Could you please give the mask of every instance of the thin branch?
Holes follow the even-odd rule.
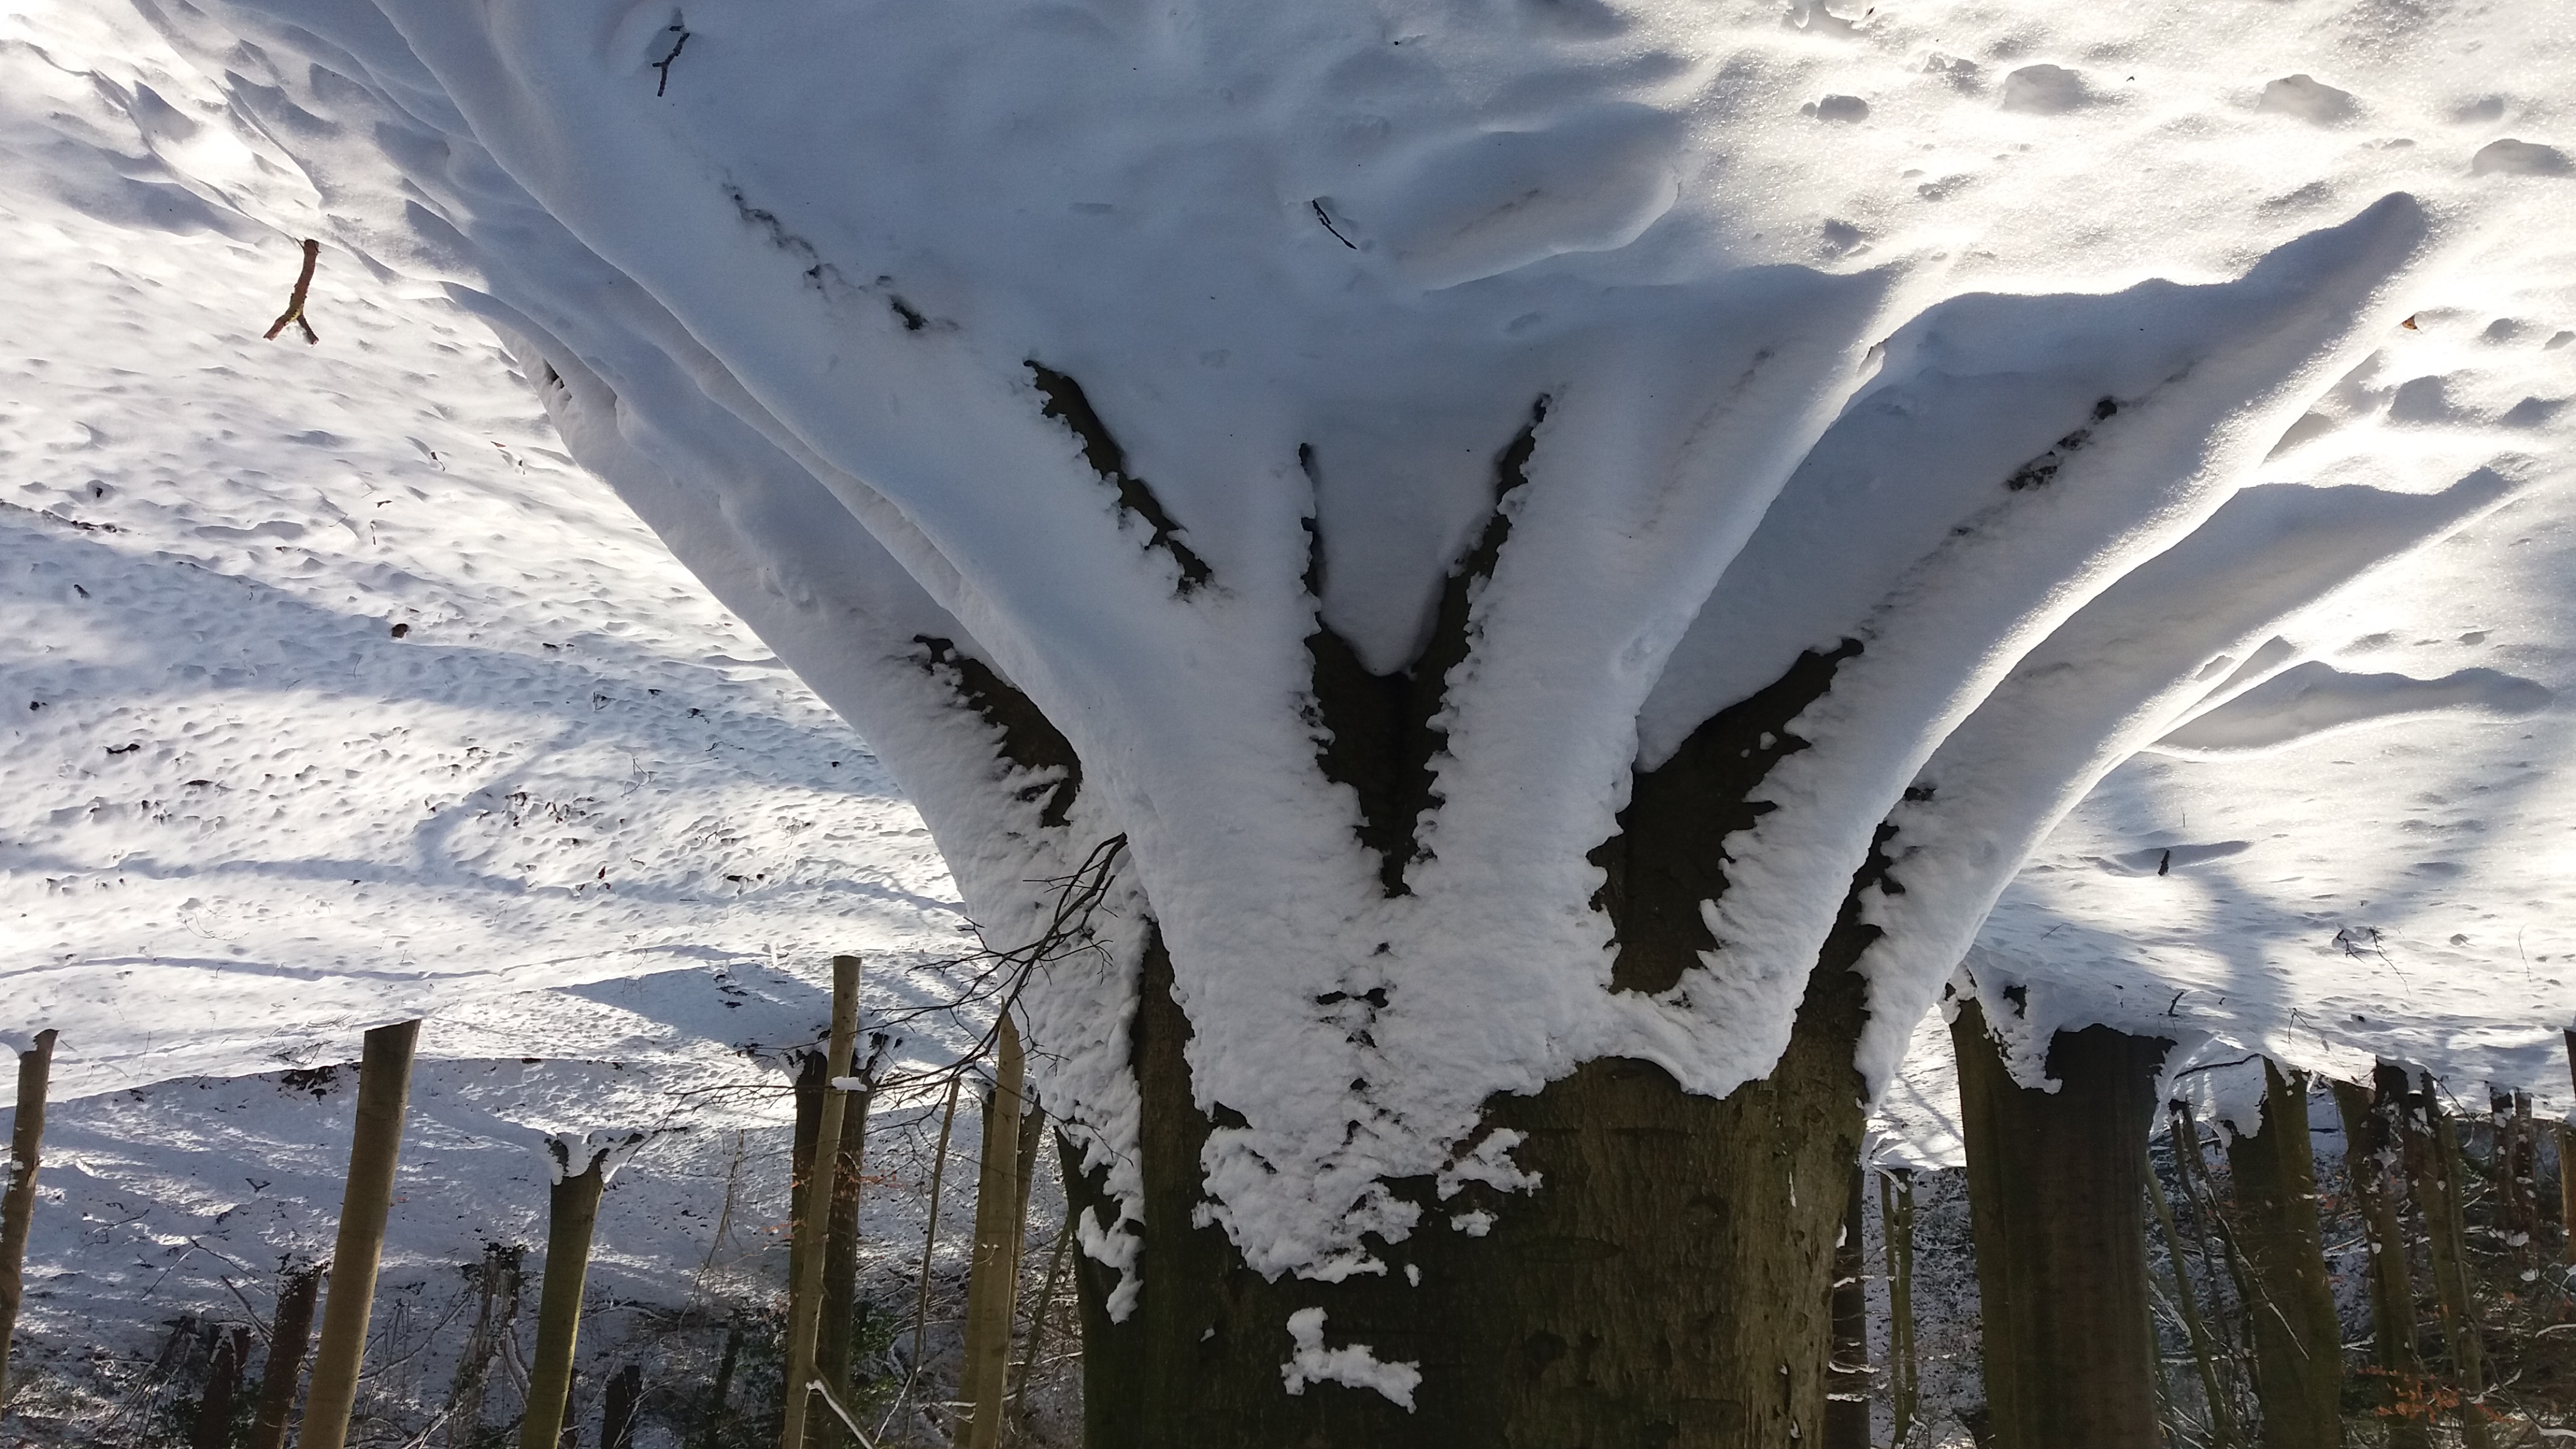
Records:
[[[320,244],[317,240],[308,238],[302,242],[303,258],[300,274],[293,287],[287,308],[264,334],[266,340],[275,340],[290,323],[298,326],[309,344],[318,344],[319,338],[305,316],[309,290],[317,269]]]

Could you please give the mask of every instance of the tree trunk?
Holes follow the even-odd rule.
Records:
[[[2342,1368],[2340,1327],[2323,1253],[2304,1075],[2282,1071],[2267,1059],[2261,1131],[2250,1137],[2234,1136],[2228,1146],[2240,1240],[2249,1264],[2256,1388],[2266,1449],[2340,1449],[2344,1441],[2340,1411]]]
[[[1122,1278],[1084,1253],[1075,1266],[1084,1330],[1084,1440],[1093,1449],[1567,1449],[1743,1449],[1817,1442],[1823,1431],[1832,1259],[1863,1121],[1854,1050],[1864,1018],[1864,980],[1850,969],[1879,931],[1862,921],[1864,895],[1886,883],[1887,859],[1874,851],[1849,884],[1845,909],[1819,952],[1784,1052],[1768,1076],[1718,1099],[1691,1094],[1650,1061],[1593,1059],[1531,1092],[1493,1094],[1478,1130],[1517,1132],[1511,1159],[1539,1183],[1523,1194],[1470,1182],[1444,1200],[1430,1175],[1382,1184],[1422,1216],[1402,1240],[1368,1242],[1386,1270],[1327,1282],[1252,1272],[1222,1226],[1203,1222],[1201,1152],[1223,1107],[1198,1103],[1186,1050],[1192,1027],[1173,994],[1173,961],[1149,923],[1127,1044],[1140,1095],[1138,1273],[1116,1322],[1107,1307]],[[1654,994],[1683,988],[1714,943],[1704,905],[1727,890],[1725,840],[1767,808],[1750,799],[1780,757],[1805,746],[1788,727],[1859,645],[1803,656],[1780,680],[1704,722],[1663,767],[1635,773],[1617,833],[1589,854],[1617,943],[1609,989]],[[1328,777],[1353,785],[1389,893],[1402,893],[1414,822],[1429,798],[1440,682],[1461,657],[1477,568],[1472,558],[1443,593],[1431,647],[1407,674],[1370,676],[1329,629],[1311,638],[1317,698],[1333,740],[1321,755]],[[1103,1170],[1067,1182],[1074,1210],[1114,1223]],[[1532,436],[1528,430],[1498,462],[1498,483],[1512,485]],[[1362,1344],[1381,1388],[1351,1387],[1341,1376],[1367,1379]]]
[[[1017,1274],[1017,1250],[1025,1201],[1019,1182],[1025,1112],[1025,1062],[1019,1035],[1006,1010],[996,1025],[999,1042],[995,1087],[985,1106],[960,1392],[971,1416],[957,1443],[964,1449],[997,1449],[1002,1423]]]
[[[800,1272],[791,1287],[783,1382],[784,1409],[779,1442],[781,1449],[805,1449],[822,1284],[822,1216],[809,1210],[796,1225]],[[826,1080],[850,1074],[856,1038],[859,962],[857,957],[834,957],[833,1009]],[[826,1090],[820,1116],[807,1202],[829,1202],[848,1094]]]
[[[2384,1095],[2377,1102],[2359,1085],[2338,1081],[2332,1084],[2346,1135],[2346,1163],[2351,1192],[2362,1217],[2369,1256],[2369,1289],[2374,1335],[2373,1359],[2383,1390],[2371,1396],[2389,1426],[2389,1449],[2430,1449],[2429,1424],[2411,1409],[2422,1396],[2424,1369],[2418,1349],[2414,1296],[2407,1263],[2407,1243],[2395,1194],[2404,1190],[2393,1170],[2398,1157],[2394,1113],[2401,1109],[2398,1099]]]
[[[283,1449],[310,1337],[314,1311],[324,1270],[319,1264],[306,1264],[287,1271],[279,1287],[253,1422],[246,1449]]]
[[[364,1037],[354,1138],[319,1345],[314,1363],[298,1449],[344,1449],[354,1408],[384,1232],[392,1194],[419,1021],[371,1029]]]
[[[2051,1094],[2014,1083],[1973,999],[1953,1021],[1984,1332],[1984,1369],[1996,1449],[2157,1449],[2161,1439],[2145,1239],[2147,1137],[2154,1116],[2156,1072],[2171,1043],[2094,1027],[2053,1037],[2045,1069],[2061,1086]]]
[[[611,1379],[605,1399],[599,1449],[634,1449],[642,1392],[642,1371],[640,1365],[629,1364]]]
[[[1125,1321],[1111,1322],[1105,1304],[1119,1277],[1085,1255],[1076,1264],[1085,1328],[1085,1442],[1093,1449],[1280,1449],[1403,1445],[1407,1449],[1558,1449],[1567,1445],[1709,1449],[1788,1445],[1822,1433],[1833,1249],[1844,1218],[1847,1172],[1859,1149],[1861,1084],[1852,1059],[1861,1017],[1861,979],[1846,968],[1868,938],[1849,913],[1811,982],[1789,1049],[1770,1077],[1718,1100],[1686,1094],[1660,1068],[1638,1060],[1595,1060],[1532,1095],[1499,1095],[1487,1104],[1487,1123],[1524,1134],[1512,1159],[1542,1182],[1527,1196],[1471,1185],[1444,1203],[1425,1179],[1391,1185],[1425,1212],[1412,1236],[1379,1249],[1391,1271],[1330,1284],[1250,1272],[1220,1227],[1194,1224],[1208,1120],[1194,1105],[1184,1047],[1190,1027],[1170,997],[1170,964],[1158,938],[1149,941],[1131,1047],[1143,1094],[1141,1292]],[[1286,1393],[1281,1369],[1299,1356],[1288,1317],[1322,1308],[1324,1347],[1368,1344],[1379,1362],[1419,1366],[1411,1406],[1328,1380]],[[1111,1214],[1098,1174],[1069,1180],[1074,1208]],[[1482,1237],[1451,1229],[1465,1212],[1491,1213]]]
[[[1868,1358],[1866,1278],[1863,1252],[1866,1169],[1856,1158],[1850,1172],[1842,1233],[1834,1258],[1834,1279],[1830,1301],[1831,1341],[1828,1368],[1828,1396],[1823,1439],[1826,1449],[1870,1449],[1871,1372]]]
[[[23,1296],[23,1260],[32,1222],[51,1059],[58,1032],[48,1029],[37,1033],[29,1050],[20,1053],[16,1103],[13,1116],[10,1173],[5,1194],[0,1194],[0,1412],[6,1412],[11,1341]]]
[[[605,1182],[604,1160],[595,1157],[582,1173],[566,1176],[552,1186],[545,1263],[541,1281],[536,1357],[531,1369],[519,1440],[520,1449],[556,1449],[567,1417],[587,1268],[598,1209]]]

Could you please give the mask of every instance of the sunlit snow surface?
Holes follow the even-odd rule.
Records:
[[[930,743],[924,702],[861,686],[915,632],[953,637],[1037,696],[1083,750],[1093,837],[1124,830],[1166,933],[1196,1030],[1192,1066],[1253,1127],[1219,1134],[1218,1213],[1258,1266],[1351,1272],[1378,1177],[1433,1170],[1492,1092],[1608,1051],[1650,1056],[1707,1091],[1764,1071],[1870,833],[1919,767],[1868,1062],[1880,1073],[2002,891],[1973,962],[1987,990],[2031,985],[2030,1029],[2104,1018],[2348,1070],[2370,1051],[2474,1078],[2562,1081],[2549,1047],[2576,994],[2551,975],[2568,874],[2568,433],[2576,419],[2576,127],[2564,6],[493,6],[474,15],[392,1],[153,8],[183,38],[150,96],[124,23],[46,13],[115,61],[105,89],[24,49],[12,125],[33,227],[25,276],[96,265],[82,241],[142,226],[220,228],[259,244],[257,267],[211,235],[163,286],[221,323],[155,322],[138,376],[168,376],[167,326],[256,380],[182,456],[243,444],[239,502],[147,511],[149,468],[84,499],[96,462],[40,480],[29,536],[98,558],[148,539],[334,613],[339,675],[436,699],[402,747],[356,722],[274,760],[276,726],[246,725],[230,770],[181,764],[177,716],[150,725],[81,712],[79,692],[29,713],[48,770],[134,771],[137,789],[50,781],[7,806],[103,901],[108,857],[148,856],[163,872],[243,859],[372,860],[435,877],[406,960],[376,946],[391,888],[366,872],[261,875],[275,946],[199,918],[220,899],[234,918],[264,897],[128,874],[133,905],[27,903],[239,946],[297,978],[319,1021],[418,1004],[365,971],[637,968],[680,946],[845,945],[872,906],[901,935],[945,889],[919,857],[809,841],[875,842],[911,827],[898,805],[839,774],[859,747],[791,697],[708,656],[759,646],[665,643],[677,578],[548,447],[459,314],[428,303],[381,345],[425,348],[433,326],[484,372],[472,416],[393,425],[422,407],[398,384],[373,428],[315,415],[364,319],[432,278],[563,374],[564,445],[607,471],[708,582],[829,698],[863,721],[955,849],[962,894],[1006,924],[1046,863],[1000,845],[1009,806],[977,801],[970,748]],[[1765,786],[1779,808],[1736,853],[1720,946],[1685,990],[1652,1001],[1613,997],[1585,850],[1607,834],[1625,772],[1813,647],[1870,641],[1803,729],[1815,744]],[[1472,669],[1453,683],[1433,858],[1390,903],[1351,841],[1349,806],[1316,777],[1293,702],[1312,615],[1304,514],[1321,530],[1325,619],[1384,666],[1404,659],[1477,523],[1496,449],[1553,397]],[[1077,373],[1220,586],[1176,602],[1176,562],[1136,547],[1070,438],[1039,416],[1023,362]],[[55,569],[24,591],[34,645],[98,636],[226,700],[246,691],[165,617],[241,612],[193,598],[133,605],[159,627],[81,622],[120,596]],[[409,761],[324,831],[256,793],[296,771]],[[149,988],[61,960],[181,953],[47,940],[40,966],[111,1049],[107,1012]],[[292,253],[276,231],[328,236],[310,353],[246,336],[272,314]],[[2008,513],[2000,477],[2084,424],[2098,395],[2127,410],[2096,446]],[[1115,1043],[1115,985],[1035,1002],[1073,1059]],[[42,310],[32,351],[68,370],[123,304]],[[462,701],[407,674],[434,648],[508,657]],[[1132,1127],[1111,1078],[1077,1062],[1059,1078],[1113,1147]],[[293,541],[264,527],[346,528],[352,547],[295,594]],[[1368,1046],[1312,1003],[1394,986]],[[591,499],[583,543],[548,542],[539,483]],[[262,662],[306,691],[317,625]],[[2200,607],[2278,584],[2285,620]],[[133,420],[28,442],[112,451]],[[229,830],[182,860],[144,829]],[[682,764],[736,716],[750,750]],[[547,627],[565,597],[602,599],[603,622]],[[82,857],[84,810],[135,814]],[[528,798],[589,813],[542,824],[499,807]],[[342,458],[337,492],[278,458]]]
[[[902,964],[958,949],[956,900],[920,823],[863,742],[812,698],[603,487],[572,465],[483,325],[334,253],[307,309],[323,342],[261,341],[297,270],[294,242],[196,201],[147,162],[121,87],[153,75],[150,36],[131,16],[71,7],[9,24],[24,38],[0,44],[0,762],[0,1033],[58,1027],[57,1094],[346,1058],[358,1028],[478,997],[615,976],[782,960],[812,971],[834,950],[889,952]]]

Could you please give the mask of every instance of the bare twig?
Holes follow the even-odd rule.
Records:
[[[308,238],[302,242],[303,260],[300,274],[293,287],[287,308],[264,334],[266,340],[275,340],[291,322],[300,328],[308,344],[318,344],[319,337],[304,316],[309,290],[317,268],[320,244],[317,240]]]

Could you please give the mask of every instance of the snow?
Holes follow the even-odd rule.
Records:
[[[2538,1087],[2568,1020],[2562,753],[2576,323],[2565,7],[1891,5],[1235,5],[726,3],[603,10],[503,0],[466,15],[422,0],[138,0],[154,28],[54,4],[28,12],[6,132],[14,273],[85,305],[26,315],[11,458],[39,458],[10,665],[47,707],[17,726],[10,904],[29,923],[10,998],[65,1030],[74,1084],[241,1068],[299,1040],[493,993],[708,960],[933,953],[958,904],[1000,945],[1039,940],[1055,882],[1122,840],[1090,937],[1034,975],[1022,1000],[1043,1081],[1133,1217],[1137,1096],[1121,1056],[1149,921],[1170,951],[1199,1103],[1241,1115],[1210,1138],[1205,1212],[1263,1273],[1366,1274],[1420,1216],[1383,1184],[1423,1173],[1513,1181],[1507,1146],[1469,1149],[1481,1103],[1609,1054],[1650,1058],[1709,1094],[1766,1073],[1853,874],[1891,823],[1862,1066],[1893,1111],[1938,1112],[1898,1071],[1957,966],[2030,1037],[2095,1020],[2341,1070],[2375,1053]],[[1629,786],[1709,715],[1845,639],[1857,643],[1765,782],[1707,920],[1718,947],[1671,993],[1615,993],[1593,866]],[[1305,638],[1322,623],[1379,670],[1415,657],[1448,572],[1496,511],[1510,530],[1434,724],[1448,740],[1403,896],[1384,895],[1349,792],[1319,775]],[[1073,745],[1082,775],[1010,768],[958,697],[972,662],[1026,693]],[[325,238],[314,347],[258,343],[301,235]],[[1124,454],[1116,468],[1055,417],[1035,364],[1076,380]],[[696,575],[694,584],[563,459],[579,459]],[[1528,426],[1525,478],[1496,500],[1496,455]],[[1131,1265],[1120,1223],[1083,1223],[1086,1250]],[[187,1031],[128,1003],[187,993]],[[1171,529],[1121,503],[1149,486]]]
[[[1322,1346],[1327,1310],[1311,1307],[1292,1312],[1287,1324],[1294,1347],[1293,1357],[1281,1369],[1287,1393],[1300,1396],[1310,1384],[1330,1382],[1377,1392],[1410,1412],[1414,1408],[1413,1393],[1422,1376],[1417,1363],[1386,1363],[1375,1358],[1369,1345],[1353,1344],[1328,1350]]]

